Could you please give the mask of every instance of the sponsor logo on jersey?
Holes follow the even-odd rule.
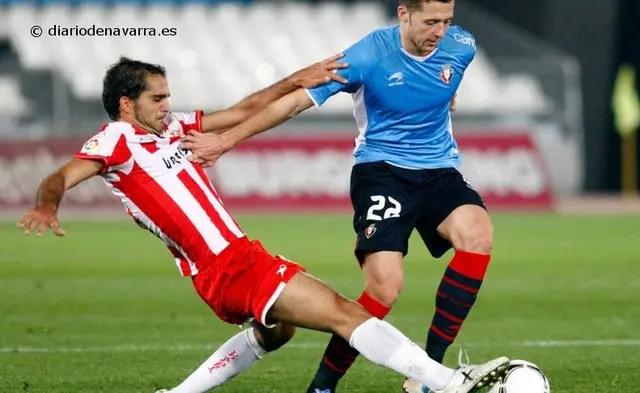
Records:
[[[467,36],[457,33],[454,34],[454,39],[458,42],[463,44],[468,45],[474,48],[476,48],[475,38]]]
[[[176,152],[173,154],[167,157],[163,157],[162,159],[167,169],[171,169],[175,166],[182,164],[184,158],[188,155],[189,151],[179,148],[178,148]]]

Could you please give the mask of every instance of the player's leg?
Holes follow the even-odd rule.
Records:
[[[401,252],[382,251],[368,254],[364,256],[363,267],[365,278],[365,289],[356,301],[369,313],[379,319],[384,319],[391,309],[401,289],[403,280],[403,256]],[[334,392],[338,383],[355,361],[360,353],[340,336],[335,334],[332,335],[323,355],[315,375],[307,389],[307,393],[323,392],[327,391]]]
[[[426,350],[430,357],[438,361],[442,362],[447,349],[453,343],[476,300],[490,262],[493,236],[493,229],[481,198],[476,191],[470,188],[459,172],[453,169],[443,170],[445,175],[439,176],[439,192],[431,198],[417,225],[417,229],[433,256],[440,257],[453,246],[455,252],[444,273],[436,293],[434,315],[427,335]],[[404,391],[414,392],[413,384],[409,381]]]
[[[163,392],[178,393],[203,393],[221,385],[237,376],[249,368],[266,354],[275,351],[285,344],[293,337],[295,330],[293,326],[280,323],[271,328],[267,328],[253,321],[250,328],[246,329],[232,337],[220,347],[181,383],[171,390],[163,390]]]
[[[376,364],[386,367],[420,382],[434,391],[457,393],[473,392],[482,387],[493,384],[506,370],[508,358],[498,358],[479,366],[463,368],[456,370],[444,366],[428,357],[424,350],[410,341],[405,335],[388,323],[371,316],[366,310],[356,303],[348,300],[320,281],[304,273],[299,273],[290,278],[288,282],[266,314],[267,319],[314,330],[333,333],[340,336],[369,360]]]
[[[429,331],[427,342],[427,352],[435,359],[441,361],[447,348],[455,339],[476,300],[490,262],[493,242],[493,228],[482,200],[478,193],[470,187],[458,171],[452,170],[448,176],[447,183],[435,197],[432,206],[438,207],[426,212],[417,229],[434,256],[439,257],[453,246],[455,252],[444,273],[436,295],[436,310]]]
[[[365,289],[356,301],[372,315],[379,319],[384,319],[395,302],[403,284],[403,258],[408,249],[408,240],[418,215],[413,211],[415,193],[410,189],[410,185],[416,183],[419,179],[413,178],[418,172],[393,167],[383,162],[354,165],[351,177],[351,198],[354,209],[354,229],[357,235],[355,253],[365,275]],[[335,392],[337,384],[356,360],[358,353],[348,342],[338,335],[333,335],[322,357],[315,375],[307,389],[308,393],[319,391]]]
[[[266,264],[262,261],[273,264],[273,259],[258,243],[243,239],[230,247],[213,263],[192,278],[195,290],[203,301],[208,304],[221,320],[234,325],[243,324],[252,317],[251,306],[256,293],[252,290],[260,280],[263,272],[259,269]],[[220,347],[180,384],[173,389],[163,391],[174,393],[198,393],[207,391],[221,385],[245,371],[266,354],[278,349],[293,337],[296,328],[280,323],[267,326],[252,320],[250,327],[235,335]],[[253,266],[257,269],[246,269],[246,266]],[[275,287],[279,283],[271,283]]]

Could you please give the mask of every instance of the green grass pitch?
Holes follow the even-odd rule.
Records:
[[[181,278],[169,253],[157,239],[131,222],[68,222],[61,218],[68,237],[24,237],[14,223],[0,224],[0,392],[84,393],[103,392],[153,392],[156,387],[170,387],[180,382],[238,328],[221,323],[193,291],[189,278]],[[639,255],[638,216],[565,216],[546,214],[495,214],[496,233],[493,262],[477,302],[445,362],[454,366],[458,346],[466,347],[473,362],[501,355],[533,361],[543,367],[551,382],[553,392],[636,392],[640,365]],[[238,220],[251,237],[260,238],[269,250],[304,264],[310,272],[353,299],[362,289],[362,275],[352,255],[353,238],[350,215],[238,215]],[[303,392],[313,374],[329,336],[324,334],[300,331],[289,346],[257,363],[250,371],[220,388],[219,392]],[[432,315],[435,290],[451,254],[437,261],[429,257],[418,236],[413,236],[406,265],[405,288],[388,320],[422,344]],[[360,358],[341,384],[341,392],[400,392],[402,377]]]

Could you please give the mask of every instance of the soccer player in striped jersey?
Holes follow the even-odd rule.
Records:
[[[49,227],[58,235],[65,235],[57,220],[57,210],[66,190],[97,175],[102,177],[136,223],[152,233],[168,247],[182,276],[190,277],[197,293],[221,320],[237,326],[251,321],[251,327],[231,338],[185,380],[173,389],[161,391],[175,393],[201,393],[221,385],[245,370],[266,353],[276,350],[291,339],[295,326],[332,333],[342,338],[371,361],[414,379],[434,390],[449,393],[473,392],[495,382],[506,370],[508,359],[501,357],[478,366],[465,366],[453,370],[431,359],[423,350],[390,324],[374,317],[358,304],[348,300],[320,281],[307,274],[304,267],[279,255],[273,256],[256,240],[251,240],[233,219],[200,164],[188,160],[188,152],[180,148],[180,140],[187,132],[218,133],[242,121],[268,103],[299,87],[314,87],[328,81],[345,82],[334,70],[342,67],[339,55],[304,69],[275,85],[254,95],[232,108],[206,115],[202,112],[172,113],[168,99],[170,93],[164,69],[160,66],[124,59],[108,70],[104,79],[103,103],[111,121],[91,138],[69,162],[44,180],[38,189],[36,206],[19,223],[27,234],[36,229],[40,235]]]

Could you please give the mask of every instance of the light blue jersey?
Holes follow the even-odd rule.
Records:
[[[457,26],[451,26],[439,43],[435,51],[424,57],[415,57],[402,49],[398,25],[375,30],[345,51],[345,56],[342,60],[350,65],[338,72],[349,81],[347,85],[333,82],[307,90],[317,107],[339,92],[351,93],[354,101],[354,116],[360,133],[356,140],[354,155],[357,163],[385,161],[398,166],[410,168],[432,168],[457,167],[461,161],[457,144],[452,134],[450,103],[460,85],[464,72],[475,56],[476,50],[474,36]]]

